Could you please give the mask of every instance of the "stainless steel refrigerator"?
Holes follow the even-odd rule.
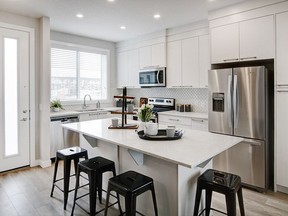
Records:
[[[230,135],[244,138],[244,141],[231,148],[214,158],[213,162],[214,168],[220,170],[236,174],[240,176],[244,184],[259,190],[265,190],[268,186],[269,164],[268,149],[268,130],[268,88],[267,69],[263,66],[259,67],[249,67],[222,69],[209,71],[209,124],[209,131],[212,132]]]

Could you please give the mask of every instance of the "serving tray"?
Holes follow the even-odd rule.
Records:
[[[183,131],[181,130],[176,130],[175,133],[174,137],[167,137],[166,133],[166,129],[159,129],[157,135],[148,135],[144,134],[144,130],[139,131],[137,132],[139,137],[142,139],[149,140],[176,140],[181,138],[183,134]]]

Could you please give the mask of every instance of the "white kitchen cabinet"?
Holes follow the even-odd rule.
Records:
[[[210,40],[209,35],[204,35],[199,37],[199,87],[202,88],[207,88],[208,86],[208,72],[211,68],[210,53]]]
[[[182,87],[207,88],[208,84],[208,71],[210,68],[210,58],[209,35],[202,35],[204,36],[194,37],[190,38],[176,41],[169,42],[167,45],[167,87]]]
[[[277,95],[276,122],[276,143],[277,141],[276,147],[277,151],[276,152],[276,159],[277,175],[276,179],[277,185],[283,186],[288,188],[288,171],[287,173],[288,162],[287,157],[288,159],[288,150],[287,137],[288,117],[287,113],[288,107],[288,89],[285,91],[281,92],[277,92],[276,97]]]
[[[239,58],[239,24],[237,23],[233,23],[235,24],[231,24],[217,27],[211,29],[210,34],[211,32],[211,59],[212,63],[221,63],[233,61],[237,61]]]
[[[189,116],[181,116],[181,113],[177,114],[170,115],[158,113],[159,114],[158,119],[159,123],[162,124],[169,125],[173,125],[180,128],[184,128],[191,129],[195,130],[208,131],[208,119],[191,117]]]
[[[270,59],[274,58],[275,54],[274,55],[275,48],[274,41],[274,19],[273,15],[251,20],[240,22],[240,60],[247,60],[266,59]]]
[[[152,56],[151,46],[145,46],[147,47],[143,47],[139,48],[139,65],[140,69],[144,69],[143,68],[151,66],[151,62]]]
[[[183,40],[182,41],[182,86],[198,87],[199,85],[199,54],[198,52],[199,48],[198,37],[195,37]]]
[[[152,60],[151,66],[167,67],[166,66],[166,45],[165,43],[162,43],[158,44],[152,45],[151,50],[151,56],[152,54],[151,62]]]
[[[128,87],[133,88],[139,87],[138,76],[139,78],[139,60],[138,49],[134,49],[134,50],[125,51],[123,52],[119,52],[117,56],[117,87],[120,88],[124,87],[124,86]]]
[[[217,27],[211,28],[211,58],[212,64],[253,60],[270,59],[274,58],[275,54],[274,35],[274,15],[269,15],[271,16],[267,16],[240,22]]]
[[[181,40],[177,41],[175,41],[167,43],[167,73],[166,71],[167,77],[167,86],[170,87],[181,86],[182,84],[182,56],[182,49]]]
[[[179,126],[184,128],[188,128],[191,129],[191,118],[175,116],[176,115],[159,115],[158,118],[159,118],[158,120],[160,124],[165,124]]]
[[[277,85],[288,85],[288,66],[287,62],[288,58],[288,27],[287,29],[288,21],[288,12],[284,12],[286,13],[277,14],[276,17],[276,49],[277,53],[276,55],[277,57],[276,62],[277,66],[276,81]]]
[[[192,128],[193,130],[208,131],[208,119],[193,118],[191,119],[192,121]]]
[[[165,67],[166,65],[166,47],[165,43],[158,43],[160,44],[156,44],[144,47],[139,48],[139,63],[140,69],[142,69],[148,67]]]

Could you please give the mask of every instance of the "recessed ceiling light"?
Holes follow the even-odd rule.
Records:
[[[109,2],[115,2],[115,0],[106,0]]]
[[[156,19],[158,19],[162,16],[159,14],[155,14],[154,17]]]
[[[79,13],[79,14],[76,15],[76,17],[81,18],[85,17],[84,16],[84,15]]]
[[[217,1],[215,0],[209,0],[207,1],[212,2]]]
[[[121,30],[125,30],[126,28],[126,26],[121,26],[120,28]]]

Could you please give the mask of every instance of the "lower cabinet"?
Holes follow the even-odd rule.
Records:
[[[276,168],[277,166],[276,175],[276,182],[278,187],[280,186],[288,188],[288,171],[287,173],[288,161],[287,159],[288,155],[287,132],[288,120],[287,109],[288,111],[288,89],[286,90],[279,90],[276,95],[277,97],[276,121]]]
[[[170,125],[174,125],[179,127],[180,128],[184,128],[191,129],[195,130],[208,131],[208,119],[197,118],[191,117],[185,117],[173,115],[163,115],[159,114],[158,119],[159,123],[161,124]]]

